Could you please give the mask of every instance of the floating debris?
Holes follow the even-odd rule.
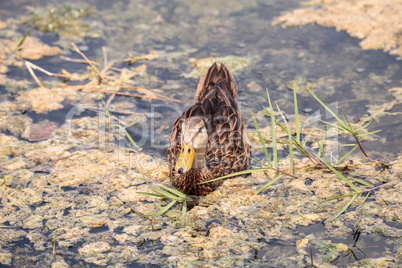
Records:
[[[31,131],[29,135],[29,141],[38,141],[46,139],[51,136],[52,133],[57,129],[57,125],[56,124],[52,122],[47,122],[49,123],[42,124],[35,127],[31,129]]]
[[[21,47],[22,49],[19,53],[18,55],[23,58],[25,59],[32,60],[37,60],[45,56],[53,56],[58,55],[61,51],[58,47],[52,46],[52,47],[48,45],[42,43],[38,38],[30,36],[28,36],[25,40]]]
[[[30,104],[34,112],[39,114],[43,113],[47,113],[48,111],[57,110],[63,108],[62,102],[66,99],[77,99],[78,93],[76,90],[67,88],[55,88],[51,89],[45,88],[37,88],[20,92],[20,96],[16,98],[20,102],[25,102]]]

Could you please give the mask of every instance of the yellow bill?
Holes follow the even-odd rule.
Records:
[[[182,142],[182,148],[178,159],[175,166],[175,170],[180,174],[182,174],[190,170],[193,164],[195,153],[194,147],[192,146],[191,142],[188,144],[184,144],[186,143]]]

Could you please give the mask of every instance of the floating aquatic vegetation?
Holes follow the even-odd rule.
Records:
[[[391,92],[393,92],[392,94],[394,97],[398,102],[402,102],[402,88],[393,88],[388,90]]]
[[[300,94],[304,96],[308,96],[310,94],[309,91],[314,91],[318,88],[316,84],[312,81],[307,81],[303,79],[295,79],[297,80],[290,81],[286,83],[286,87],[291,90],[293,90]]]
[[[298,9],[277,18],[272,22],[272,25],[282,24],[283,27],[289,27],[315,23],[329,27],[335,27],[338,31],[343,30],[347,31],[352,36],[361,39],[360,46],[364,49],[382,49],[394,55],[402,56],[402,37],[400,33],[402,21],[402,2],[393,0],[379,1],[375,0],[353,1],[346,0],[336,1],[320,1],[312,0],[302,4],[307,7]]]
[[[240,71],[250,66],[252,60],[251,58],[231,56],[224,56],[226,57],[206,58],[197,60],[195,59],[191,59],[190,62],[192,62],[194,67],[194,70],[190,73],[185,75],[185,77],[199,78],[214,62],[221,62],[225,64],[229,70],[233,73]]]
[[[17,101],[24,103],[28,103],[31,105],[32,109],[35,113],[47,113],[48,111],[57,110],[63,108],[62,102],[67,99],[74,100],[78,98],[78,91],[70,88],[38,88],[19,92],[19,97],[17,97]]]
[[[17,52],[18,44],[14,41],[7,39],[0,39],[0,59],[2,63],[0,66],[0,73],[6,73],[8,70],[7,65],[13,65],[20,66],[22,65],[20,61],[16,61],[14,57],[15,53],[19,52],[18,53],[20,57],[30,60],[36,60],[41,58],[45,56],[52,56],[56,55],[60,53],[60,49],[54,46],[52,47],[42,43],[35,37],[28,36],[21,45],[21,50]]]
[[[345,252],[349,249],[347,245],[340,243],[335,244],[330,241],[312,241],[312,242],[321,253],[323,255],[319,256],[323,259],[318,261],[321,262],[330,262],[337,258],[341,253],[341,252]]]
[[[48,45],[42,43],[38,38],[30,36],[28,36],[21,45],[20,50],[18,53],[19,56],[25,59],[30,60],[37,60],[45,56],[54,56],[59,54],[60,53],[60,49],[59,48],[54,46],[52,47]]]
[[[92,29],[89,23],[82,20],[86,17],[95,14],[95,11],[91,8],[75,8],[68,4],[64,4],[58,8],[52,8],[54,7],[47,8],[29,7],[28,9],[29,15],[20,19],[20,23],[29,25],[34,28],[36,28],[42,32],[46,33],[51,32],[56,33],[60,38],[59,44],[64,47],[70,47],[70,42],[81,42],[85,37],[96,38],[102,37],[98,29]]]

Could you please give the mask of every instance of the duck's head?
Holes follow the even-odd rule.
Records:
[[[175,166],[175,170],[180,174],[183,174],[187,172],[193,167],[201,167],[205,166],[205,151],[208,141],[208,136],[206,127],[202,118],[198,117],[190,117],[184,121],[182,125],[181,140],[181,149],[180,154]]]

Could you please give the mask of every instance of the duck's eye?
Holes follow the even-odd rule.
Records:
[[[188,153],[192,152],[191,151],[191,149],[188,149]]]
[[[182,150],[182,153],[184,153],[184,147]]]

